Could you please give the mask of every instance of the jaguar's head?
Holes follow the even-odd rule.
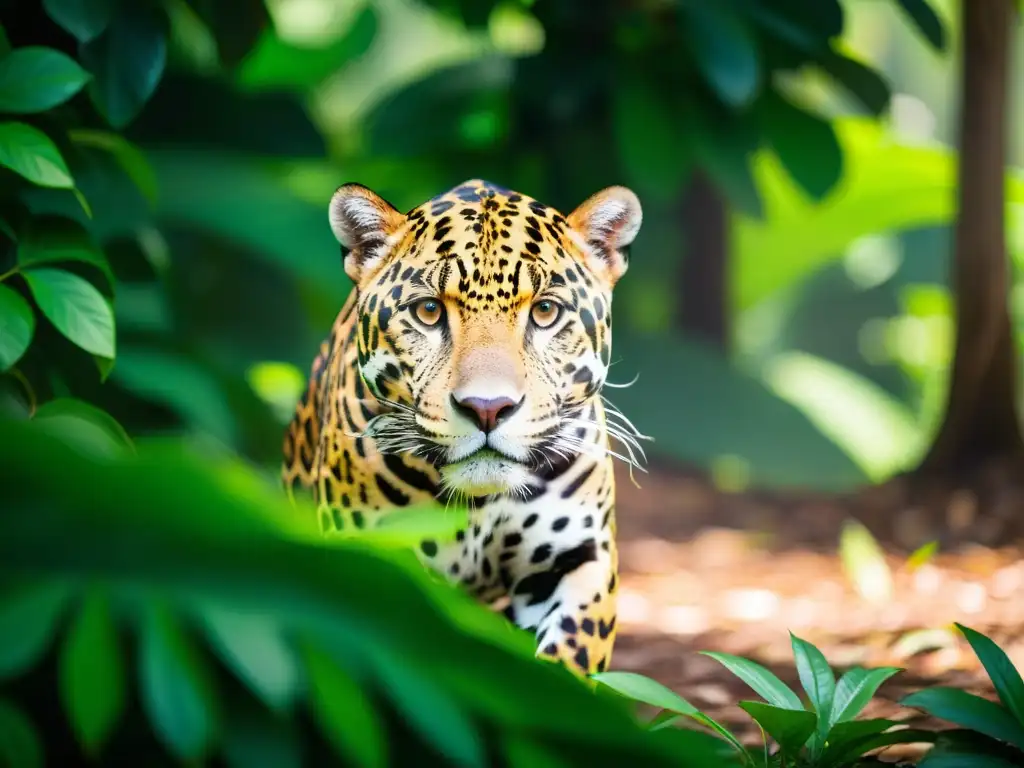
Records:
[[[330,224],[343,249],[345,270],[358,290],[358,364],[365,383],[384,409],[366,428],[381,452],[412,452],[437,465],[445,486],[469,496],[515,493],[527,487],[533,473],[587,447],[600,430],[593,422],[611,358],[611,291],[628,266],[628,248],[641,226],[642,210],[635,193],[618,185],[596,193],[567,216],[524,195],[474,179],[403,214],[363,185],[347,184],[338,189],[330,202]]]

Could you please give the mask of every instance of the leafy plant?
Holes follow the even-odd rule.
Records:
[[[620,706],[597,697],[564,668],[534,659],[531,639],[453,587],[432,579],[410,553],[371,539],[323,540],[296,520],[314,521],[311,508],[294,509],[283,495],[235,459],[217,460],[175,441],[144,442],[104,454],[82,450],[82,444],[35,423],[0,419],[0,483],[5,491],[0,536],[0,752],[45,756],[46,764],[77,764],[84,754],[107,765],[138,764],[158,755],[183,763],[223,757],[231,765],[250,765],[253,742],[286,764],[386,765],[411,760],[418,765],[489,765],[497,753],[513,768],[551,761],[611,758],[615,763],[687,767],[723,765],[718,742],[700,733],[668,732],[651,736]],[[46,708],[35,710],[12,694],[23,685],[54,685],[45,668],[53,659],[64,722],[50,722]],[[153,740],[132,741],[134,734],[152,731]],[[71,739],[49,738],[70,727]],[[35,758],[16,765],[43,765]]]
[[[945,768],[955,766],[966,768],[1005,768],[1024,764],[1024,680],[1005,652],[990,637],[956,622],[957,629],[963,634],[991,680],[998,697],[998,703],[959,689],[937,686],[912,693],[901,701],[903,705],[917,708],[933,716],[956,724],[961,728],[941,733],[935,745],[920,764],[924,768]]]
[[[738,704],[760,727],[765,738],[764,748],[747,748],[726,728],[662,685],[639,674],[613,671],[594,675],[599,682],[627,697],[659,708],[661,712],[648,724],[651,730],[663,729],[680,717],[687,717],[710,729],[734,748],[746,767],[803,766],[818,768],[843,768],[856,765],[866,753],[895,744],[932,742],[933,734],[920,730],[894,729],[899,723],[885,718],[856,719],[883,683],[898,672],[898,668],[851,668],[837,680],[829,664],[816,646],[791,634],[791,641],[798,674],[807,700],[806,705],[795,692],[767,668],[748,659],[720,652],[704,652],[750,686],[764,701],[743,700]],[[777,749],[769,754],[768,736],[776,743]]]

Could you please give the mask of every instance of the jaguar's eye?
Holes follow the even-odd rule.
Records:
[[[436,326],[441,320],[444,314],[444,308],[440,301],[433,299],[425,299],[416,303],[413,308],[414,315],[419,322],[428,327]]]
[[[531,312],[531,319],[534,324],[541,328],[546,328],[552,326],[558,319],[561,313],[561,306],[555,302],[550,300],[542,300],[533,305]]]

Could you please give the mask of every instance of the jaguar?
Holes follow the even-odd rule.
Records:
[[[641,228],[642,212],[637,194],[624,186],[610,186],[592,195],[567,215],[530,197],[483,180],[469,180],[405,213],[362,184],[346,183],[335,191],[328,206],[329,225],[341,248],[344,270],[354,286],[311,365],[308,383],[285,430],[281,476],[288,493],[311,493],[324,535],[343,534],[373,526],[394,510],[422,503],[462,503],[468,511],[467,525],[448,539],[423,538],[416,550],[419,560],[491,607],[499,605],[512,623],[534,635],[536,654],[584,676],[607,669],[615,640],[618,563],[616,540],[614,459],[638,466],[640,432],[602,395],[611,362],[612,289],[628,268],[630,246]]]

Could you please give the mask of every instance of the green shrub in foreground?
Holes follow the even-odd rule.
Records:
[[[230,766],[291,765],[407,765],[518,766],[590,764],[692,767],[730,766],[733,758],[708,734],[674,729],[648,734],[620,702],[597,696],[566,670],[535,659],[528,639],[468,597],[430,577],[408,552],[368,538],[326,542],[296,521],[315,518],[293,509],[279,492],[235,460],[199,453],[177,442],[158,442],[117,450],[102,430],[53,430],[41,424],[0,421],[0,765],[101,765],[199,764],[223,760]],[[56,687],[62,710],[56,723],[27,702],[44,685]],[[56,683],[39,671],[49,660],[55,668]]]
[[[933,716],[956,724],[962,727],[942,733],[933,748],[920,764],[924,768],[1011,768],[1024,765],[1024,682],[1005,652],[993,641],[983,634],[960,624],[955,625],[963,633],[992,682],[1001,703],[996,703],[962,690],[946,687],[933,687],[916,692],[902,699],[902,705],[918,708]]]
[[[744,747],[730,731],[669,689],[642,675],[612,671],[594,676],[598,681],[626,696],[662,709],[649,725],[650,730],[662,730],[680,717],[687,717],[709,728],[734,748],[743,765],[750,768],[774,766],[806,766],[816,768],[843,768],[858,765],[865,753],[890,745],[933,742],[934,733],[906,728],[892,730],[900,723],[882,718],[855,720],[881,685],[900,670],[890,667],[867,669],[853,666],[837,680],[825,657],[814,645],[790,634],[799,678],[809,701],[806,706],[794,691],[770,671],[758,663],[726,653],[705,652],[750,686],[765,701],[742,701],[738,704],[759,726],[765,736],[764,747],[755,749]],[[768,736],[778,745],[776,751],[769,753]]]

